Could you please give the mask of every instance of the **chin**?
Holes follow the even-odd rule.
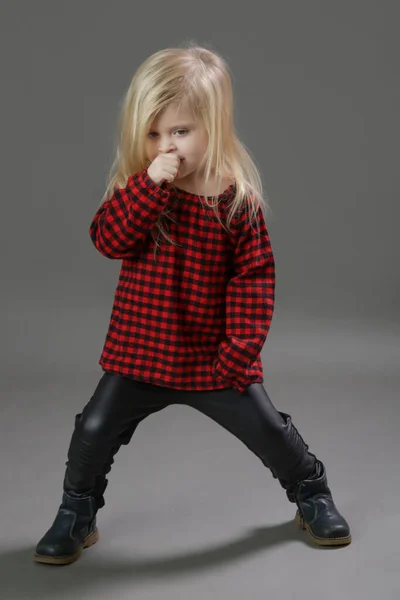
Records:
[[[180,169],[181,173],[179,177],[179,181],[188,180],[194,181],[196,177],[196,169],[191,169],[184,165],[184,167]]]

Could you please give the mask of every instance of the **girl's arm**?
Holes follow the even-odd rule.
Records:
[[[103,255],[111,259],[121,259],[138,256],[149,232],[154,226],[159,215],[165,207],[170,196],[170,192],[156,185],[147,174],[147,168],[129,177],[125,188],[115,189],[112,197],[102,204],[95,215],[89,229],[89,234],[96,249]]]
[[[229,382],[239,391],[243,391],[252,382],[249,370],[258,357],[264,344],[269,331],[274,310],[275,290],[275,262],[268,232],[262,212],[260,207],[258,214],[259,232],[255,223],[250,225],[245,210],[240,218],[238,239],[234,256],[234,275],[228,283],[226,290],[226,339],[219,344],[218,357],[214,363],[214,375],[217,380]]]

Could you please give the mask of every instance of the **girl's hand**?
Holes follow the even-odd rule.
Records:
[[[149,166],[147,170],[149,176],[156,185],[160,186],[165,181],[172,182],[178,174],[179,170],[180,160],[177,154],[171,153],[160,153]]]

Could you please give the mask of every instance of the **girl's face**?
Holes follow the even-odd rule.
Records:
[[[200,176],[199,165],[206,151],[208,142],[206,131],[199,121],[195,121],[189,111],[183,106],[179,111],[175,105],[170,105],[153,121],[147,134],[145,148],[147,156],[151,163],[161,152],[176,153],[181,160],[179,171],[179,178],[174,179],[174,184],[178,185],[193,182],[196,174]]]

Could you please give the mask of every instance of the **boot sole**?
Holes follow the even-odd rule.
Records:
[[[297,511],[295,519],[300,529],[307,531],[308,536],[311,541],[319,546],[340,546],[349,545],[352,540],[351,535],[346,537],[336,538],[321,538],[314,535],[310,527],[300,515]]]
[[[73,555],[62,556],[58,556],[42,555],[35,553],[34,557],[34,561],[40,563],[60,565],[66,565],[71,563],[77,560],[80,556],[83,550],[92,546],[98,541],[99,537],[99,533],[97,529],[96,530],[87,536],[87,537],[78,549]]]

